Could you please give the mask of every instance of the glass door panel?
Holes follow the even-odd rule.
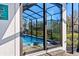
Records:
[[[22,15],[21,15],[23,19],[21,19],[21,39],[22,43],[21,41],[23,47],[22,48],[22,53],[23,55],[34,52],[38,51],[43,49],[43,21],[42,17],[39,16],[43,16],[41,12],[40,14],[40,10],[42,13],[42,9],[40,8],[39,7],[39,6],[42,7],[42,3],[38,4],[34,3],[36,4],[26,3],[21,5],[24,5],[22,6],[23,10],[22,8],[23,12],[22,10]],[[28,7],[27,8],[27,6],[28,6]],[[31,7],[30,8],[30,6],[31,6]]]
[[[62,16],[61,10],[62,12],[62,6],[60,4],[56,4],[50,3],[51,4],[46,4],[46,8],[47,12],[46,11],[47,17],[47,48],[56,47],[61,46],[62,42],[61,43],[62,39],[62,33],[61,35],[62,31],[62,26],[61,19],[62,21],[61,17],[62,18],[61,14]]]

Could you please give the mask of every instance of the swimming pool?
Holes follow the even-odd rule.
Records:
[[[38,38],[34,36],[24,35],[22,36],[21,37],[23,44],[24,45],[29,46],[38,45],[42,47],[43,45],[43,38]]]

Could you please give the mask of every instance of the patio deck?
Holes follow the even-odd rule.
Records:
[[[75,54],[65,53],[66,52],[62,50],[58,50],[56,51],[48,52],[48,53],[40,55],[38,56],[79,56],[79,53],[75,52],[73,53]]]

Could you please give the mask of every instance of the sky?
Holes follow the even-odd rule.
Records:
[[[67,15],[70,16],[72,13],[72,4],[70,3],[69,2],[66,6],[67,11]],[[74,3],[73,5],[74,11],[78,12],[78,3]]]

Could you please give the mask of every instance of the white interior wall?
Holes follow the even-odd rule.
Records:
[[[19,8],[19,4],[6,4],[8,5],[8,9],[9,15],[8,13],[9,17],[8,18],[10,19],[6,20],[0,20],[0,28],[2,28],[2,31],[1,29],[0,32],[1,30],[0,34],[3,35],[1,39],[0,40],[1,41],[3,42],[0,42],[1,43],[0,46],[0,57],[1,55],[4,56],[13,56],[18,55],[16,56],[20,55],[20,41],[19,34],[20,30],[19,32],[20,28],[20,23],[19,25],[20,21],[19,17],[20,18],[19,16],[20,14],[19,15],[20,11]],[[4,34],[1,33],[5,32],[4,33]],[[13,17],[13,18],[12,19],[12,17]],[[2,26],[3,26],[4,27],[2,27]],[[18,33],[18,34],[17,35],[17,33]]]
[[[15,40],[16,44],[16,56],[20,56],[21,54],[21,50],[20,46],[21,48],[20,43],[20,22],[21,14],[20,16],[21,12],[20,14],[21,10],[21,6],[18,4],[16,4],[16,11],[17,9],[16,18],[16,22],[15,20],[16,26],[15,24],[16,28],[15,32],[18,33],[18,37],[15,39],[16,41]]]
[[[63,51],[64,49],[66,53],[66,38],[67,40],[66,35],[66,4],[64,3],[62,7],[62,41]]]

